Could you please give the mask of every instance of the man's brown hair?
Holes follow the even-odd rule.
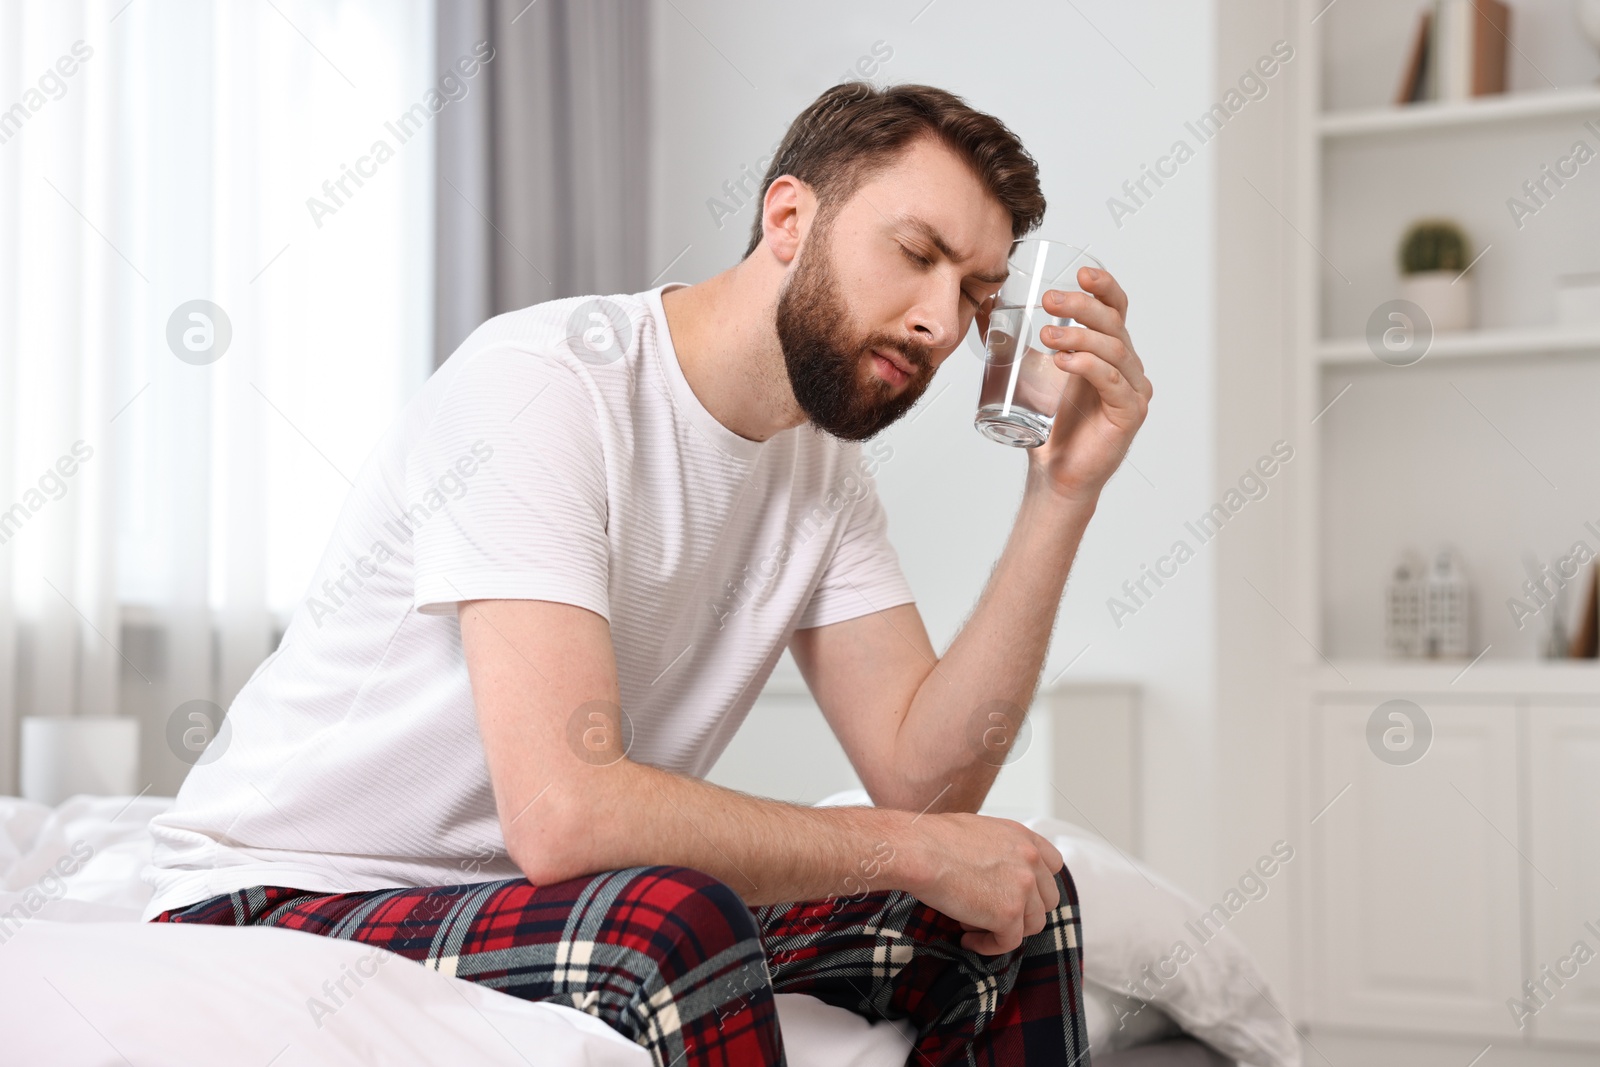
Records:
[[[967,161],[982,182],[1011,215],[1013,239],[1021,238],[1041,223],[1047,206],[1039,184],[1038,165],[1012,131],[997,118],[971,108],[959,97],[943,89],[919,84],[902,84],[880,89],[866,82],[852,81],[828,89],[792,122],[762,182],[746,259],[764,236],[760,205],[774,179],[787,173],[808,184],[818,198],[820,216],[828,219],[871,175],[892,163],[902,149],[919,137],[933,135]]]

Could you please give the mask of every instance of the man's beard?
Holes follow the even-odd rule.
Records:
[[[799,407],[819,430],[848,441],[867,440],[905,414],[925,392],[933,373],[925,348],[880,334],[858,339],[850,337],[850,317],[830,262],[829,222],[821,219],[780,293],[774,319],[791,387]],[[873,371],[865,384],[861,382],[862,365],[873,348],[900,353],[913,368],[913,374],[899,389]]]

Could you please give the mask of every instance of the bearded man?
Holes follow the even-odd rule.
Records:
[[[1048,442],[1027,453],[1026,486],[1010,537],[972,616],[941,656],[933,649],[898,561],[860,445],[907,413],[975,322],[984,331],[1014,241],[1038,227],[1046,211],[1035,162],[1006,125],[937,87],[848,83],[828,90],[793,122],[766,176],[746,257],[703,283],[543,303],[488,320],[431,376],[360,472],[308,593],[282,641],[231,704],[227,751],[191,770],[171,811],[155,820],[149,920],[274,925],[367,942],[512,995],[581,1007],[646,1047],[661,1067],[784,1063],[773,993],[802,991],[870,1018],[907,1019],[918,1035],[908,1062],[1000,1066],[1086,1063],[1076,890],[1053,844],[1012,820],[977,815],[1036,687],[1071,563],[1100,493],[1143,422],[1152,390],[1125,328],[1127,297],[1109,274],[1084,267],[1079,291],[1048,291],[1045,308],[1080,324],[1043,338],[1071,378]],[[703,781],[787,647],[874,804],[814,809],[734,792]],[[996,746],[973,744],[973,723],[991,709],[1014,709]]]

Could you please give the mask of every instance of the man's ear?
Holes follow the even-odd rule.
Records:
[[[814,218],[815,198],[808,187],[793,175],[781,175],[773,181],[766,191],[762,204],[764,242],[776,257],[785,265],[790,264],[798,253],[802,236],[803,222]]]

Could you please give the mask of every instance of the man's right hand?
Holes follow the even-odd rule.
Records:
[[[1054,876],[1065,865],[1061,854],[1049,840],[1013,820],[968,813],[924,814],[911,827],[910,844],[916,858],[909,866],[915,873],[904,888],[915,898],[955,920],[967,930],[959,942],[965,948],[988,956],[1014,951],[1025,938],[1044,929],[1046,913],[1060,905],[1060,893]]]

